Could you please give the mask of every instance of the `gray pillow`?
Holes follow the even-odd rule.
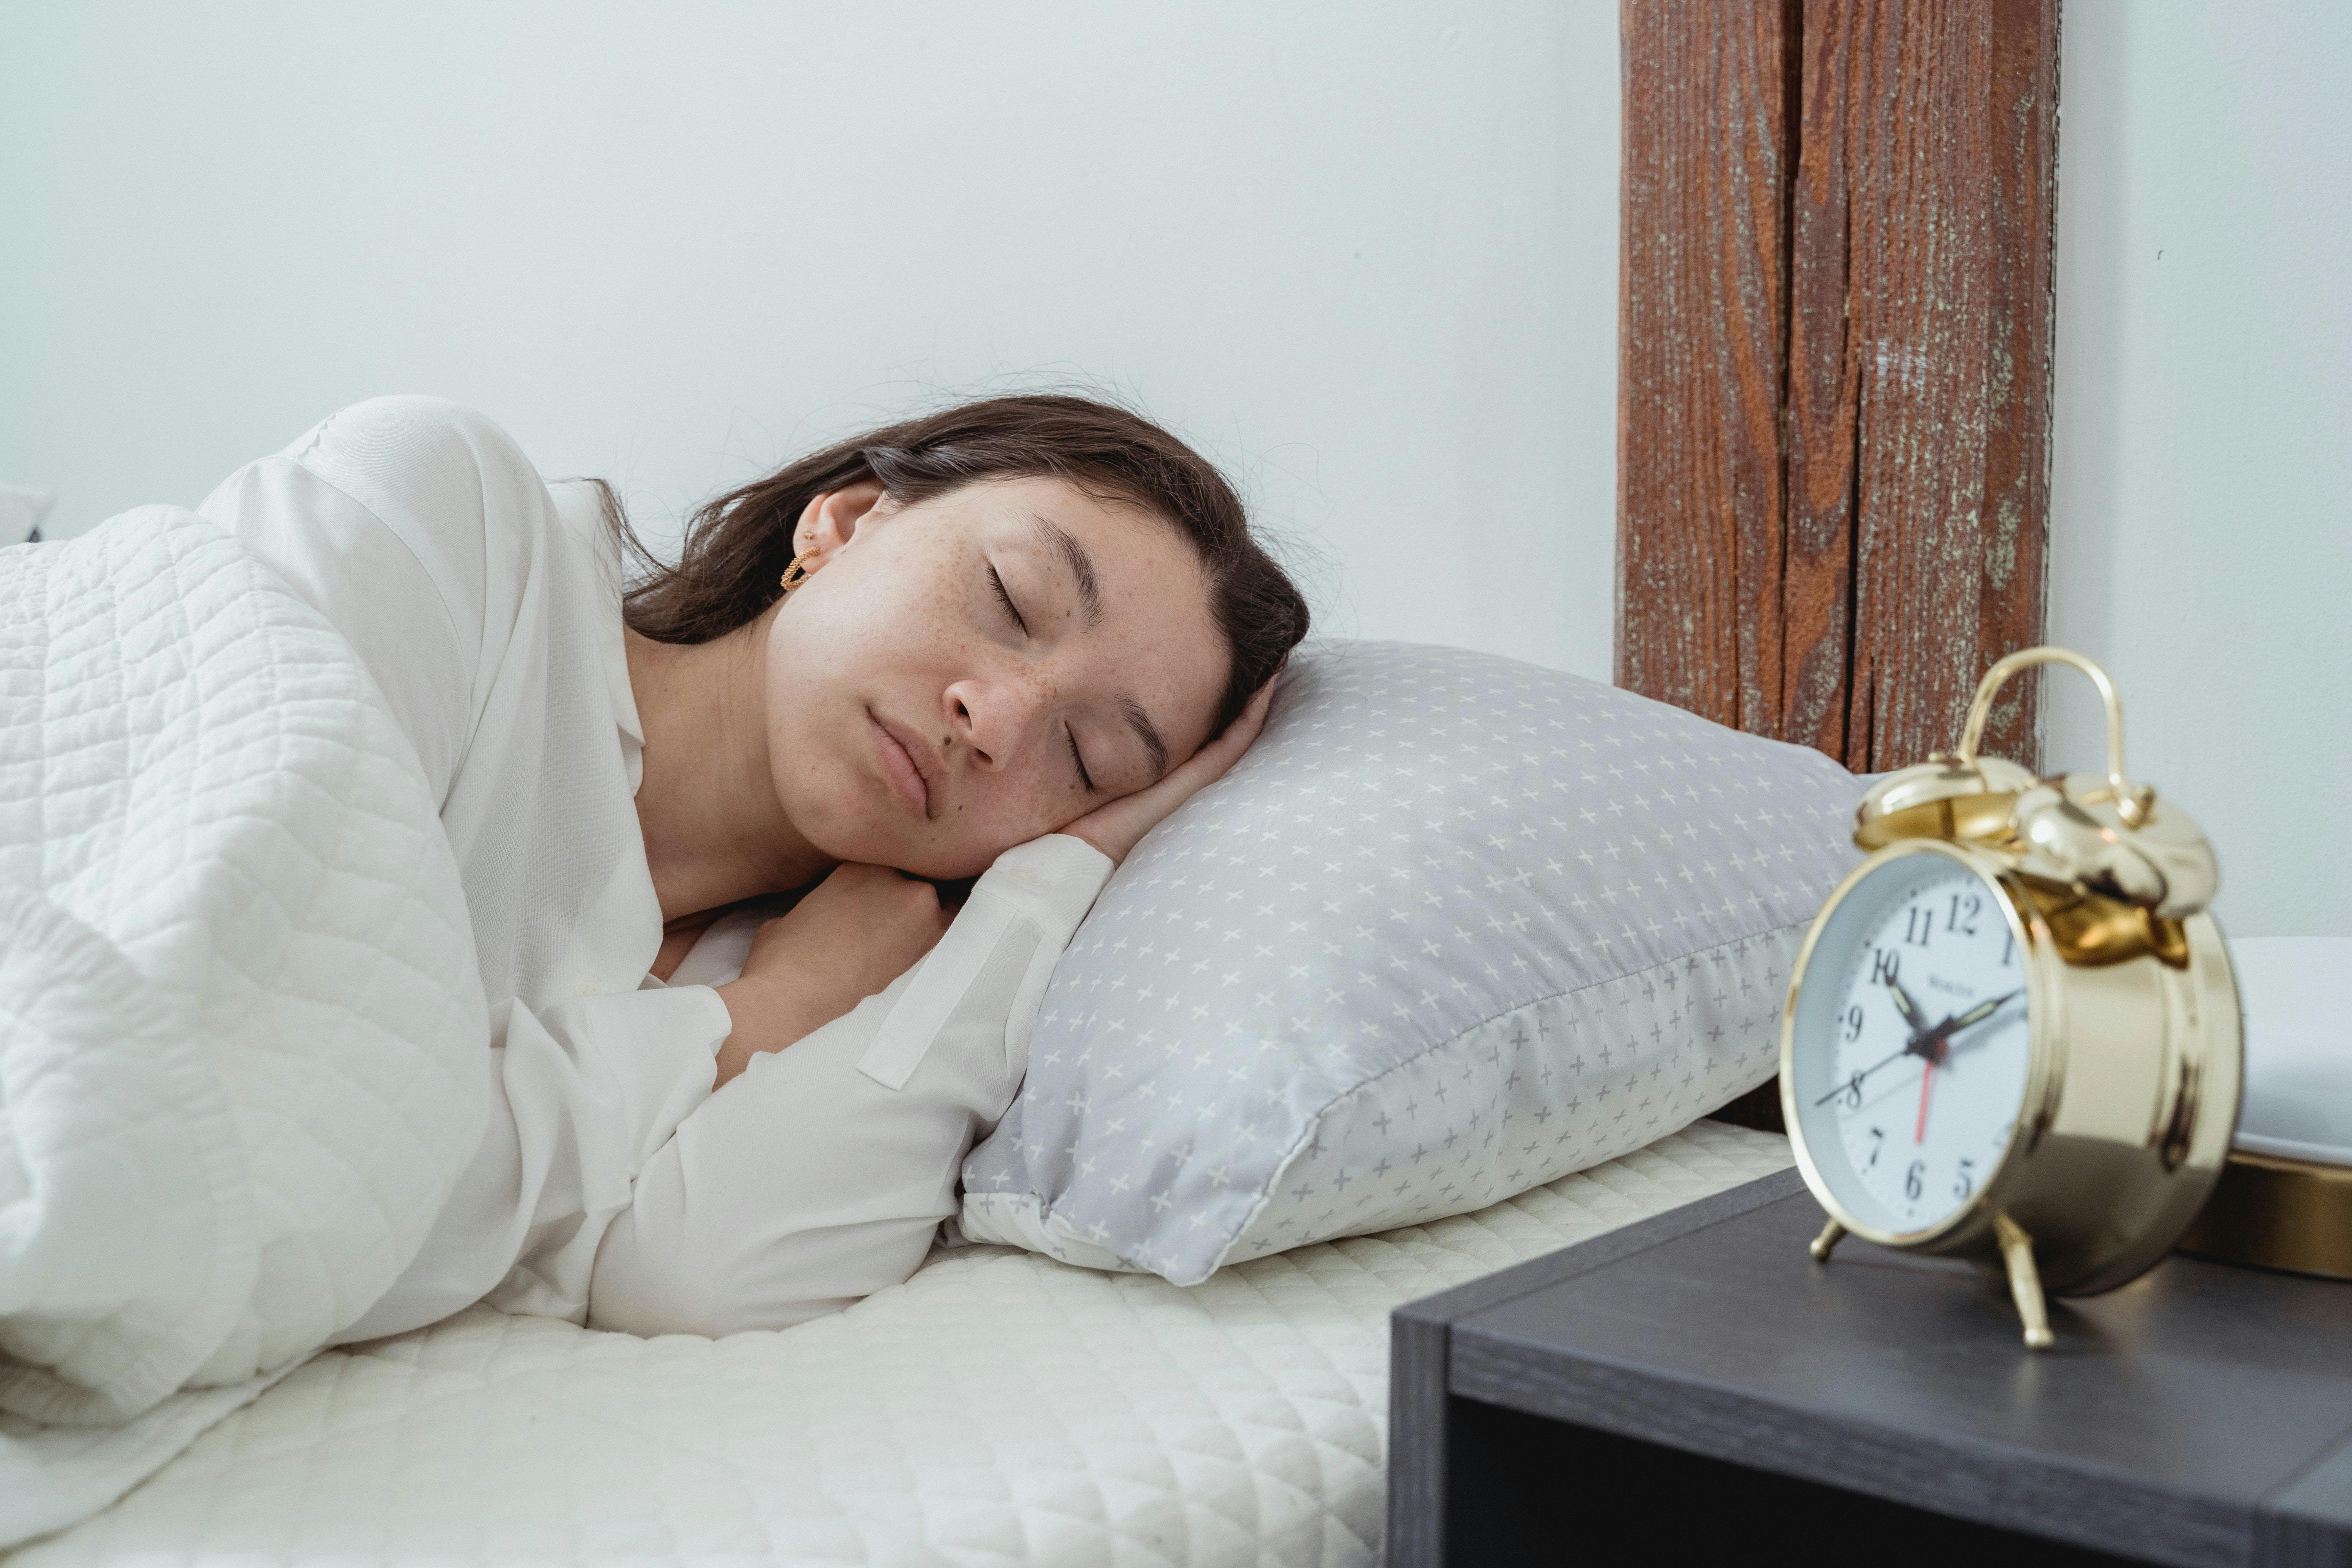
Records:
[[[1730,731],[1675,709],[1577,677],[1466,650],[1399,643],[1322,641],[1301,650],[1281,680],[1265,732],[1237,768],[1154,830],[1114,877],[1059,964],[1042,1001],[1021,1096],[964,1165],[963,1237],[1016,1244],[1090,1267],[1145,1269],[1188,1286],[1229,1260],[1469,1211],[1656,1141],[1773,1075],[1781,996],[1805,923],[1857,856],[1846,836],[1860,784],[1820,752]]]

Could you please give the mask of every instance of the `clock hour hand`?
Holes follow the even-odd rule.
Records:
[[[1859,1072],[1852,1075],[1814,1102],[1818,1106],[1854,1090],[1867,1077],[1909,1055],[1926,1058],[1932,1068],[1950,1034],[1980,1021],[2020,993],[2016,992],[1979,1005],[1962,1015],[1949,1017],[1932,1028],[1926,1028],[1915,1002],[1895,979],[1889,978],[1886,983],[1899,1011],[1914,1031],[1911,1038],[1900,1048]]]
[[[1915,1002],[1895,978],[1889,977],[1885,983],[1894,998],[1897,1009],[1911,1030],[1911,1037],[1902,1047],[1861,1071],[1852,1075],[1814,1102],[1818,1105],[1853,1091],[1864,1079],[1907,1056],[1919,1056],[1932,1059],[1937,1046],[1937,1036],[1925,1026],[1922,1016]]]
[[[1915,1037],[1927,1027],[1923,1016],[1914,1001],[1891,973],[1885,983],[1904,1020],[1915,1033]]]

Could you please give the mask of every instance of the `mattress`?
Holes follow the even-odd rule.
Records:
[[[1785,1167],[1784,1139],[1703,1121],[1646,1148],[1465,1216],[1311,1247],[1230,1267],[1185,1289],[1151,1276],[1100,1273],[997,1246],[939,1250],[912,1279],[835,1316],[771,1333],[643,1340],[477,1309],[424,1331],[321,1354],[218,1426],[109,1510],[10,1556],[7,1568],[89,1563],[500,1563],[578,1562],[914,1564],[1370,1564],[1381,1560],[1389,1312],[1395,1306]]]

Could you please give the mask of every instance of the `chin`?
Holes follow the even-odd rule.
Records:
[[[803,829],[812,845],[834,861],[887,866],[919,878],[935,880],[954,880],[976,876],[986,870],[1003,847],[980,847],[943,845],[878,815],[862,812],[845,814],[827,830]]]
[[[932,880],[954,880],[976,877],[985,871],[1006,846],[983,848],[960,848],[935,844],[915,845],[902,843],[891,853],[870,863],[889,865],[910,875]]]

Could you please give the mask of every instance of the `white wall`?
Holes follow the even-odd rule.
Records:
[[[464,3],[84,4],[0,0],[0,479],[57,489],[56,534],[150,500],[192,503],[237,462],[279,447],[337,405],[383,391],[432,391],[475,403],[509,426],[547,472],[613,476],[648,530],[784,457],[942,394],[1086,378],[1135,398],[1234,469],[1266,520],[1323,557],[1313,595],[1331,630],[1459,642],[1607,678],[1612,616],[1618,52],[1614,0],[1479,5],[1198,0],[1166,5]]]
[[[2352,934],[2352,7],[2335,0],[2273,0],[2217,6],[2207,0],[2066,0],[2063,18],[2051,636],[2105,662],[2125,696],[2130,766],[2203,823],[2220,852],[2225,888],[2216,909],[2231,935]],[[2087,685],[2065,674],[2050,718],[2053,758],[2091,767],[2103,749]]]
[[[1606,677],[1611,646],[1618,64],[1614,0],[1482,5],[1193,0],[1173,6],[477,4],[0,4],[0,479],[57,489],[56,533],[148,500],[185,500],[343,402],[386,390],[432,390],[477,403],[508,424],[549,472],[614,476],[655,532],[698,500],[814,443],[943,394],[1084,377],[1133,396],[1236,469],[1265,519],[1318,554],[1317,605],[1333,630],[1459,642]],[[2352,10],[2331,0],[2069,0],[2065,18],[2051,634],[2108,662],[2128,701],[2133,764],[2208,824],[2224,857],[2223,917],[2236,933],[2352,932],[2352,826],[2332,794],[2352,773],[2352,128],[2343,106]],[[2063,686],[2052,717],[2054,756],[2088,763],[2089,707]]]

